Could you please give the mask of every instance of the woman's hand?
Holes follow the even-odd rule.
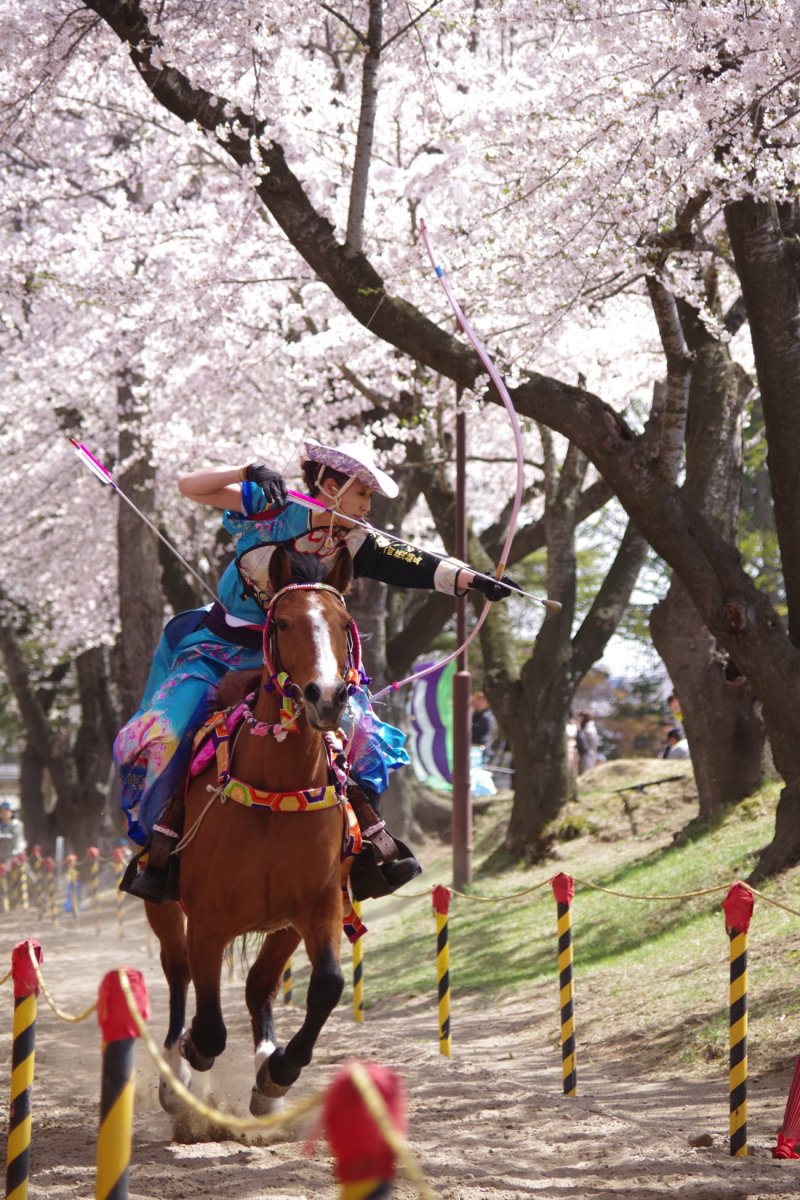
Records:
[[[500,580],[479,574],[475,574],[469,584],[470,589],[479,591],[490,601],[495,602],[504,599],[514,591],[521,591],[521,587],[505,574]]]
[[[287,496],[285,480],[281,474],[271,469],[261,462],[257,461],[244,468],[244,479],[256,484],[262,488],[269,503],[284,506],[287,501]]]

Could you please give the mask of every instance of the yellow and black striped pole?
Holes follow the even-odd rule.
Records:
[[[17,855],[16,860],[18,871],[19,905],[23,911],[29,911],[29,905],[28,866],[27,868],[28,856],[23,850]]]
[[[28,856],[26,852],[22,851],[18,856],[20,872],[20,888],[21,906],[24,911],[29,911],[30,905]]]
[[[571,921],[571,905],[574,894],[574,880],[562,872],[551,879],[551,884],[557,904],[558,934],[558,948],[563,1092],[564,1096],[577,1096],[573,982],[573,955]]]
[[[723,904],[726,928],[730,941],[730,976],[729,995],[730,1013],[729,1036],[729,1107],[730,1155],[740,1157],[747,1156],[747,1071],[747,936],[754,905],[753,893],[742,883],[735,883],[730,889]]]
[[[38,983],[31,958],[31,950],[39,963],[42,959],[42,949],[38,941],[28,940],[18,944],[12,953],[12,972],[14,991],[13,1043],[6,1178],[6,1200],[26,1200],[28,1192],[31,1131],[31,1109],[30,1094],[34,1076],[35,1029],[37,1005]]]
[[[17,856],[12,856],[9,861],[10,873],[10,887],[11,909],[15,910],[21,907],[20,874],[20,868]]]
[[[134,1089],[134,1049],[139,1030],[130,1011],[117,971],[107,973],[99,987],[97,1011],[103,1039],[103,1052],[99,1133],[97,1147],[95,1200],[128,1200],[128,1176],[131,1150]],[[130,970],[126,972],[139,1014],[146,1020],[150,1014],[146,986],[141,972]]]
[[[66,888],[65,911],[72,912],[75,920],[79,919],[80,905],[80,892],[79,875],[77,867],[77,854],[71,853],[65,857],[65,872]]]
[[[4,913],[8,913],[10,909],[8,871],[8,867],[4,864],[0,864],[0,905]]]
[[[436,919],[437,939],[437,969],[439,1032],[439,1048],[442,1055],[450,1057],[452,1048],[450,1014],[449,948],[448,941],[448,914],[451,892],[448,888],[442,885],[435,885],[432,890],[433,907]]]
[[[119,885],[122,879],[127,861],[127,853],[123,847],[115,847],[112,856],[114,865],[115,877],[116,911],[117,930],[119,939],[124,940],[124,926],[123,907],[125,900],[125,893],[119,890]]]
[[[56,904],[56,883],[55,860],[49,856],[43,860],[43,867],[46,873],[47,881],[47,899],[51,920],[55,923],[57,919]]]
[[[34,882],[36,906],[41,915],[45,912],[44,895],[42,875],[42,850],[40,844],[35,844],[32,848],[31,853],[32,867]]]
[[[363,938],[359,938],[352,946],[353,994],[353,1017],[356,1022],[363,1023],[364,1019],[364,989],[363,966]],[[353,910],[360,921],[362,913],[361,901],[353,900]]]
[[[291,1005],[293,993],[292,961],[289,957],[285,965],[282,976],[282,996],[284,1005]]]
[[[92,905],[94,913],[96,930],[99,934],[100,926],[99,879],[99,867],[100,851],[98,847],[93,846],[88,848],[86,855],[90,865],[90,882],[92,898]]]

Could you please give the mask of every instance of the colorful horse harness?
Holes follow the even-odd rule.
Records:
[[[190,777],[197,776],[215,757],[217,769],[217,787],[219,794],[248,807],[266,808],[278,812],[295,812],[314,811],[342,804],[345,800],[345,786],[347,770],[343,741],[330,734],[324,735],[324,740],[332,782],[321,788],[296,790],[283,792],[262,790],[230,775],[231,739],[246,719],[248,705],[240,704],[234,708],[214,714],[203,726],[195,737]]]

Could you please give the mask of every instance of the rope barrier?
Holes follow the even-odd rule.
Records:
[[[291,1110],[262,1117],[238,1118],[222,1112],[197,1099],[172,1072],[151,1035],[139,1010],[126,970],[120,967],[118,974],[119,983],[133,1021],[145,1046],[160,1074],[180,1098],[198,1114],[217,1125],[235,1131],[243,1132],[277,1127],[290,1124],[322,1105],[327,1091],[319,1091],[295,1104]],[[437,1200],[436,1194],[427,1187],[420,1167],[407,1144],[395,1128],[385,1102],[363,1066],[356,1061],[348,1066],[352,1079],[387,1143],[401,1163],[408,1178],[417,1189],[421,1200]]]
[[[44,981],[39,964],[35,956],[31,943],[27,943],[32,966],[40,989],[47,1003],[57,1018],[68,1023],[79,1023],[86,1019],[97,1010],[97,1002],[94,1003],[82,1013],[75,1015],[71,1015],[63,1011],[56,1005],[49,992]]]
[[[768,896],[744,881],[736,879],[717,885],[679,893],[639,894],[616,890],[572,875],[575,885],[619,898],[638,901],[665,902],[690,899],[729,891],[731,887],[738,884],[763,901],[800,919],[800,910]],[[465,900],[483,903],[502,903],[522,898],[552,884],[552,876],[538,883],[520,891],[496,896],[484,896],[462,891],[448,886],[448,891],[453,895]],[[432,888],[427,891],[407,894],[395,893],[391,899],[410,901],[430,898]]]
[[[622,892],[583,880],[576,877],[572,877],[577,885],[621,898],[642,901],[670,901],[694,898],[723,891],[727,892],[732,884],[727,883],[684,893],[670,894],[637,894]]]
[[[162,1077],[180,1099],[196,1113],[214,1124],[236,1132],[244,1132],[278,1127],[292,1122],[319,1107],[324,1097],[324,1092],[318,1092],[299,1102],[290,1110],[261,1117],[240,1118],[222,1112],[197,1099],[176,1076],[162,1055],[139,1012],[124,968],[120,968],[117,975],[132,1018],[137,1027],[144,1045]]]

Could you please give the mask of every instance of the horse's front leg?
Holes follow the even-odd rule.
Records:
[[[301,1071],[311,1060],[314,1046],[321,1030],[340,998],[344,985],[344,978],[340,965],[341,920],[342,916],[341,893],[336,885],[301,930],[312,969],[306,1000],[306,1014],[301,1027],[284,1048],[277,1048],[258,1072],[256,1085],[259,1091],[267,1091],[269,1080],[279,1094],[289,1088],[297,1079]]]
[[[181,1057],[179,1049],[181,1037],[184,1031],[188,986],[191,980],[184,917],[179,905],[173,902],[157,906],[145,901],[145,912],[148,922],[159,940],[161,965],[168,984],[169,996],[169,1023],[164,1045],[164,1057],[182,1084],[190,1089],[192,1078],[191,1071],[186,1061]],[[174,1116],[183,1105],[165,1079],[159,1078],[159,1101],[163,1109]]]
[[[189,1030],[180,1041],[180,1052],[194,1068],[200,1071],[207,1071],[213,1066],[214,1060],[225,1050],[227,1033],[222,1014],[220,995],[222,964],[227,938],[206,924],[199,928],[197,922],[189,919],[187,927],[188,954],[196,998],[196,1011]]]
[[[261,1069],[276,1048],[273,1015],[273,1006],[286,964],[300,942],[300,935],[291,927],[267,935],[260,951],[248,974],[245,993],[247,1006],[250,1013],[254,1044],[256,1083],[253,1087],[250,1104],[250,1112],[255,1116],[267,1115],[276,1108],[276,1098],[283,1094],[284,1088],[276,1088]],[[264,1085],[264,1091],[258,1086],[259,1077]]]

